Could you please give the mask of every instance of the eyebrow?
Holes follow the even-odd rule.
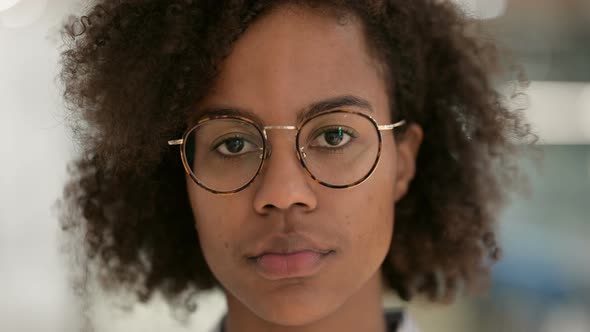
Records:
[[[339,96],[315,102],[310,105],[297,113],[297,123],[300,123],[304,120],[317,114],[327,111],[345,107],[353,107],[362,108],[370,112],[373,112],[373,109],[370,103],[366,100],[362,98],[356,96],[350,95],[345,95],[343,96]]]
[[[346,107],[354,107],[361,108],[372,113],[374,112],[373,108],[369,101],[360,97],[352,95],[343,95],[341,96],[337,96],[315,102],[300,110],[296,113],[297,124],[299,124],[305,120],[318,114],[323,112]],[[256,114],[250,110],[242,108],[229,106],[210,106],[202,109],[195,115],[198,120],[209,116],[222,114],[225,115],[231,115],[249,118],[261,126],[265,125],[263,120]]]

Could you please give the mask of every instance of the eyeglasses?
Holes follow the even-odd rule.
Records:
[[[229,194],[239,192],[251,184],[260,172],[265,162],[271,155],[272,149],[268,142],[267,130],[295,130],[297,157],[303,167],[316,182],[331,188],[349,188],[360,184],[370,177],[378,165],[382,146],[382,131],[392,130],[405,124],[404,120],[389,125],[379,125],[370,115],[350,110],[332,110],[320,113],[304,121],[298,126],[260,126],[250,119],[244,117],[231,115],[217,115],[204,118],[186,131],[181,139],[167,141],[169,145],[181,145],[180,153],[183,165],[186,172],[196,184],[213,193],[220,194]]]

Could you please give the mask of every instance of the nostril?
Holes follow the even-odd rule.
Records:
[[[271,204],[267,204],[262,208],[265,210],[272,210],[278,208],[275,205]]]
[[[281,208],[276,205],[272,204],[267,204],[263,206],[262,211],[266,213],[268,213],[274,210],[281,210]],[[300,207],[307,210],[308,208],[309,210],[309,205],[305,203],[301,202],[297,202],[295,203],[294,203],[290,206],[295,206]]]

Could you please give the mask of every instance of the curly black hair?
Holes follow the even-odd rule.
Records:
[[[84,256],[99,265],[104,286],[128,286],[135,290],[141,301],[147,301],[157,290],[171,300],[190,287],[199,290],[215,287],[217,283],[202,256],[186,191],[185,174],[177,151],[164,144],[168,139],[181,136],[186,129],[186,120],[199,100],[206,95],[222,61],[231,51],[233,44],[253,21],[287,2],[338,17],[350,15],[360,18],[371,52],[386,67],[392,111],[400,112],[394,116],[419,125],[424,129],[424,139],[417,158],[417,172],[407,194],[396,206],[396,223],[390,252],[381,269],[389,285],[404,301],[421,294],[433,300],[452,299],[459,289],[477,289],[488,278],[490,265],[499,258],[495,224],[500,209],[519,177],[516,157],[523,143],[530,144],[532,136],[519,111],[510,110],[495,87],[493,74],[503,68],[496,45],[450,1],[424,0],[328,0],[320,1],[232,0],[218,1],[196,0],[100,0],[83,17],[68,22],[64,30],[66,44],[61,56],[61,77],[72,126],[82,148],[82,155],[71,164],[69,182],[64,190],[61,223],[66,233],[83,232]]]

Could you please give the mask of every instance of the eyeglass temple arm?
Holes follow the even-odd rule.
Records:
[[[399,127],[405,125],[406,121],[404,120],[402,120],[393,124],[385,125],[379,125],[378,128],[380,131],[387,130],[393,130],[394,128]]]
[[[168,145],[182,145],[183,143],[183,139],[178,139],[176,140],[170,140],[168,141]]]

